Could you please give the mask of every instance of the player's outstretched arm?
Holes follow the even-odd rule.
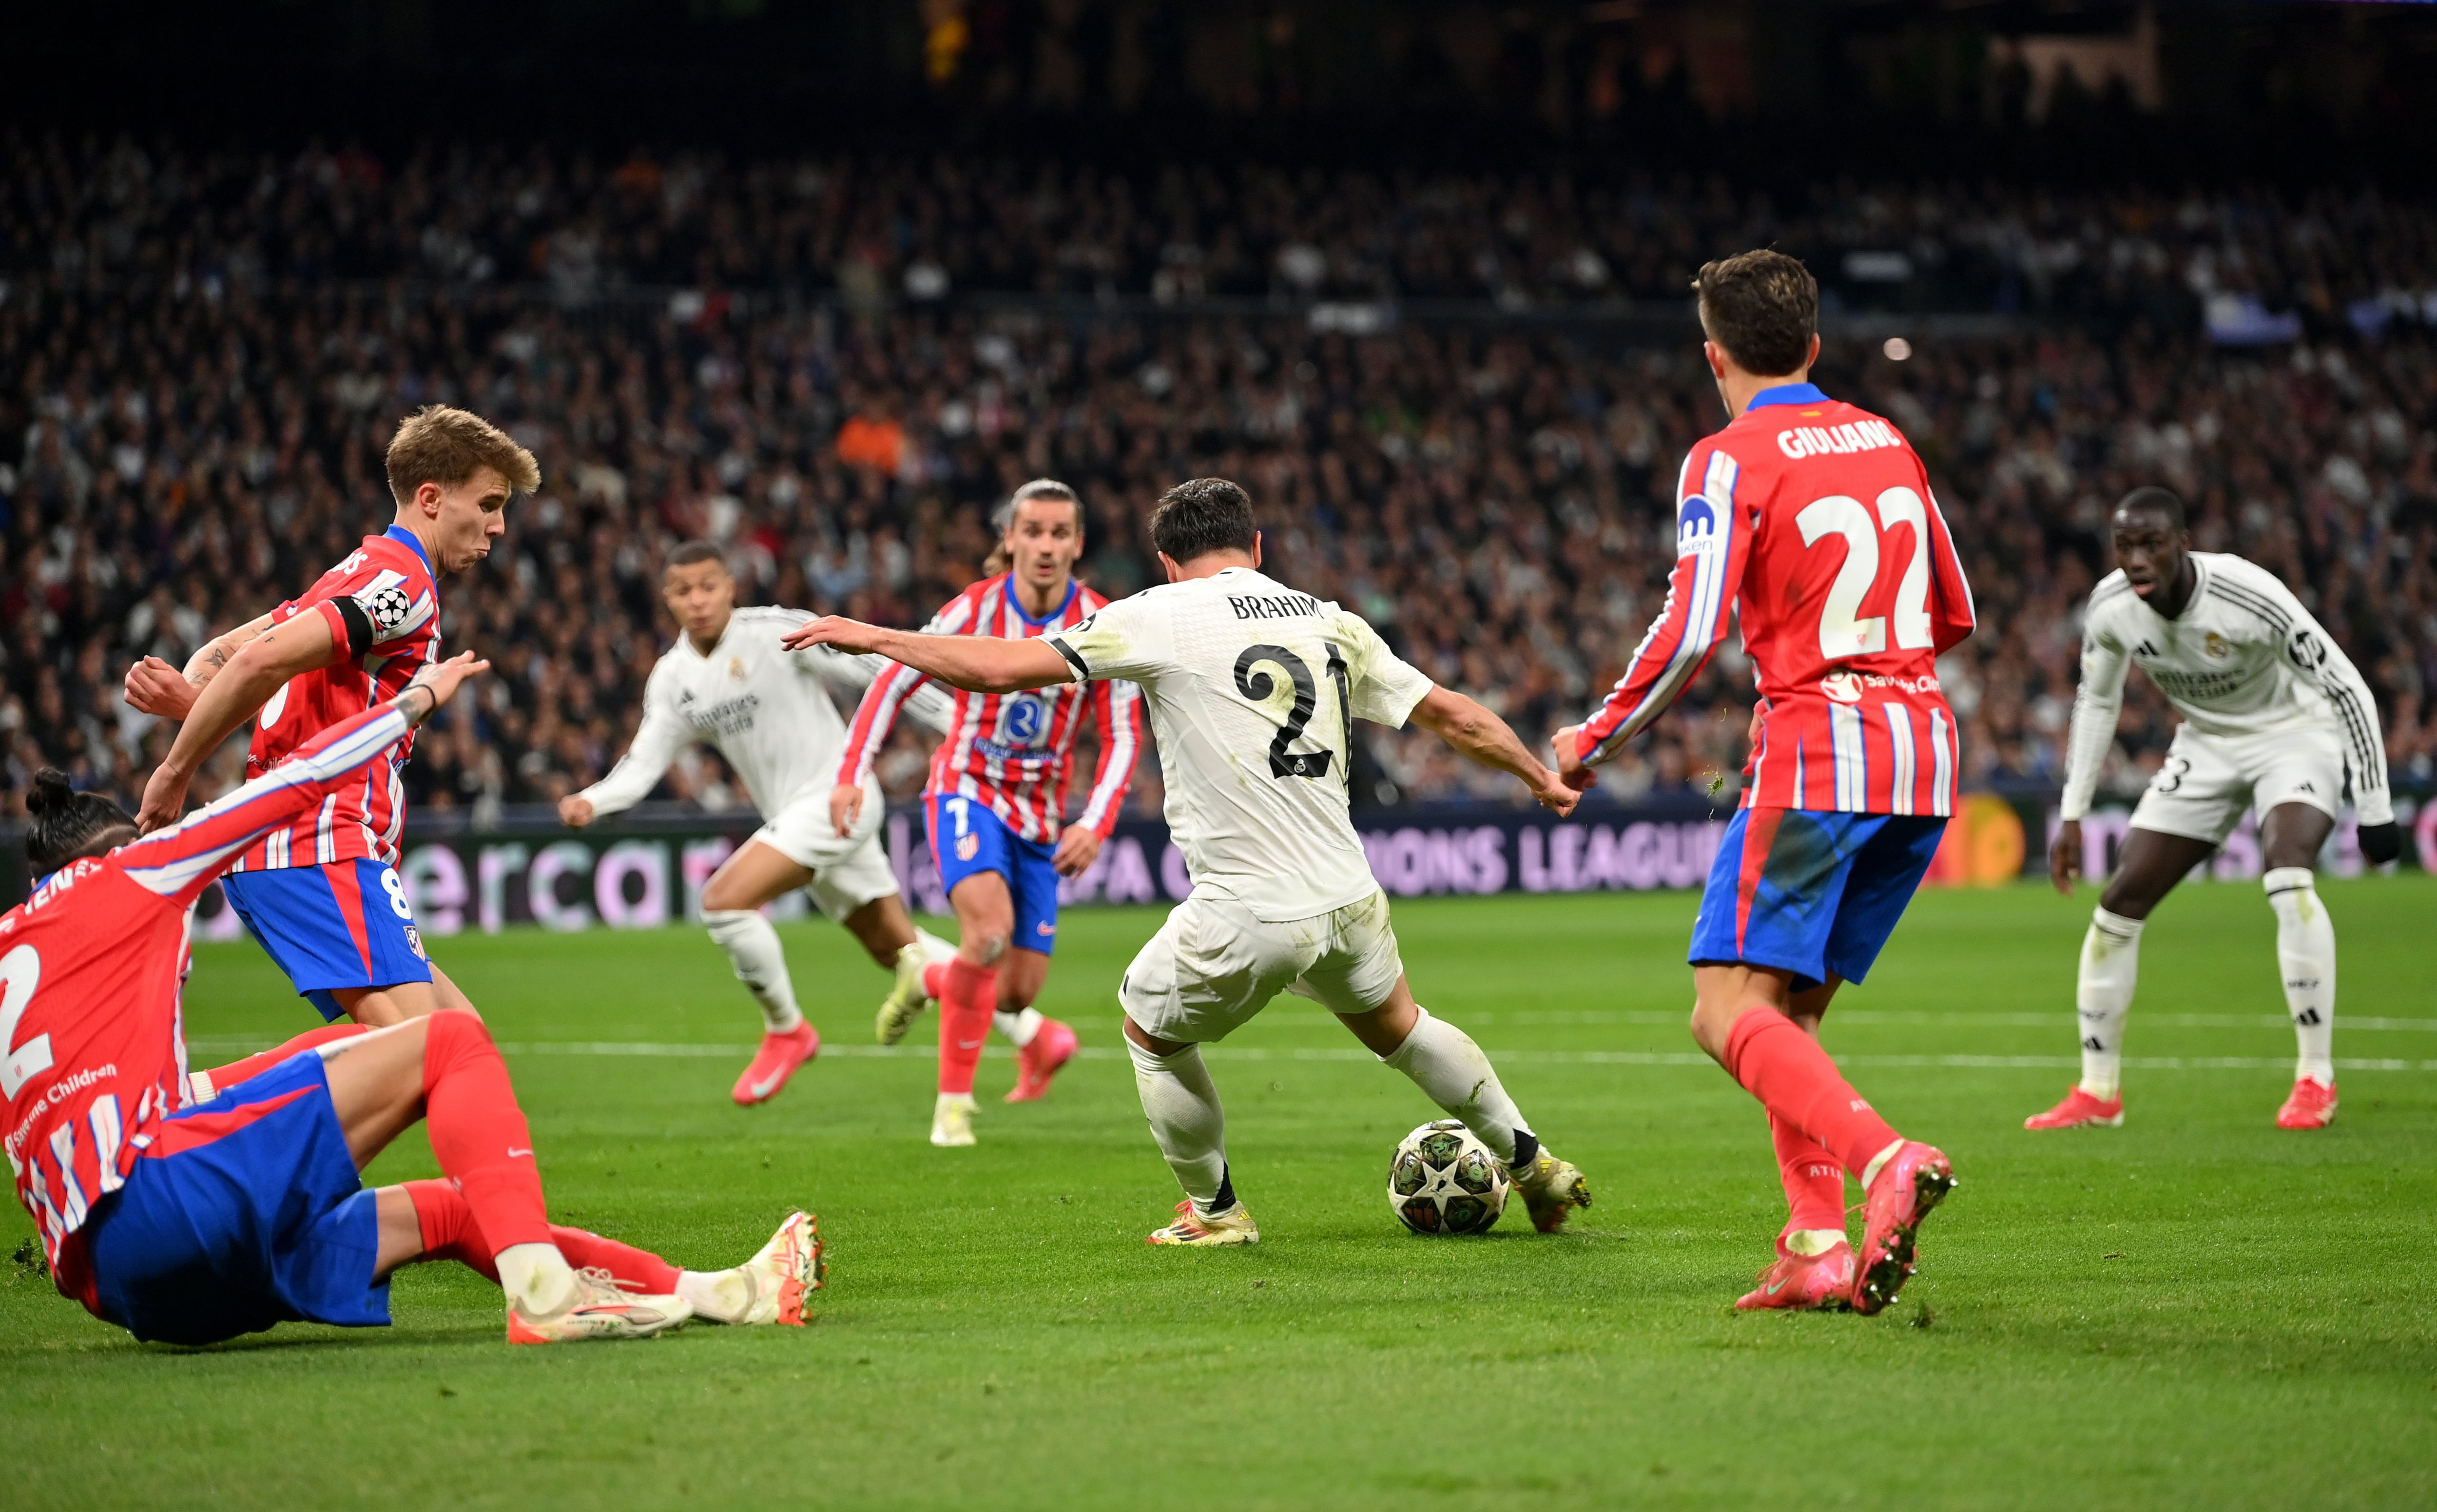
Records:
[[[970,693],[1003,694],[1076,681],[1074,668],[1043,640],[925,634],[876,626],[840,617],[823,617],[786,633],[781,642],[791,651],[826,643],[848,651],[877,654]]]
[[[1538,802],[1560,815],[1569,814],[1579,800],[1579,792],[1538,760],[1499,716],[1468,696],[1443,687],[1434,687],[1411,712],[1409,719],[1432,731],[1461,753],[1476,763],[1508,772],[1522,781]]]
[[[114,852],[112,858],[130,879],[184,908],[260,836],[310,812],[340,785],[388,752],[403,735],[429,718],[468,677],[488,670],[489,663],[469,652],[422,669],[395,699],[327,729],[270,771],[181,821]]]
[[[349,646],[337,637],[324,614],[304,612],[268,629],[238,649],[195,697],[169,752],[148,783],[137,818],[140,829],[148,834],[176,821],[183,810],[186,787],[196,770],[228,735],[253,717],[267,700],[293,677],[331,665],[346,655]]]

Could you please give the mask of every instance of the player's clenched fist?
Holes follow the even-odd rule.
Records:
[[[129,705],[145,713],[174,720],[184,720],[193,705],[198,690],[175,668],[159,657],[147,656],[131,666],[125,677],[125,699]]]
[[[595,818],[595,808],[593,802],[580,794],[571,794],[562,798],[558,805],[558,813],[563,824],[572,828],[587,827]]]
[[[831,818],[837,836],[843,838],[851,836],[866,796],[860,786],[842,783],[833,787],[830,799]]]

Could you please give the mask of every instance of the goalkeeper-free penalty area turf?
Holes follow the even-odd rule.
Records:
[[[1689,894],[1400,902],[1394,917],[1418,999],[1478,1038],[1542,1136],[1588,1173],[1597,1204],[1559,1237],[1534,1236],[1517,1207],[1487,1238],[1420,1239],[1399,1228],[1384,1194],[1395,1141],[1436,1112],[1311,1003],[1288,997],[1213,1053],[1236,1182],[1265,1236],[1254,1249],[1162,1252],[1142,1244],[1178,1195],[1145,1129],[1118,1034],[1114,986],[1157,911],[1070,911],[1043,1008],[1079,1029],[1086,1049],[1042,1104],[1000,1106],[1015,1068],[998,1046],[983,1067],[977,1149],[930,1148],[932,1017],[896,1052],[870,1043],[871,1011],[887,983],[841,932],[815,920],[785,930],[798,992],[829,1046],[773,1104],[741,1111],[727,1099],[759,1019],[700,931],[456,937],[437,951],[503,1042],[540,1151],[553,1215],[705,1269],[745,1258],[795,1204],[819,1212],[833,1265],[811,1327],[688,1331],[640,1345],[509,1349],[497,1290],[448,1265],[402,1272],[387,1331],[287,1327],[209,1351],[139,1345],[60,1298],[29,1263],[0,1264],[0,1431],[9,1507],[1228,1507],[1984,1506],[2030,1508],[2437,1506],[2437,881],[2418,875],[2323,884],[2340,938],[2340,1119],[2315,1134],[2272,1127],[2291,1069],[2270,912],[2255,886],[2185,887],[2150,923],[2129,1035],[2125,1128],[2032,1135],[2020,1125],[2075,1081],[2074,963],[2093,901],[2025,888],[1919,898],[1868,984],[1842,996],[1823,1039],[1894,1124],[1950,1152],[1962,1185],[1924,1229],[1921,1273],[1885,1316],[1734,1314],[1783,1216],[1763,1114],[1687,1037]],[[250,942],[199,949],[187,1012],[199,1066],[266,1046],[316,1021]],[[368,1172],[375,1182],[434,1174],[425,1141],[412,1134]],[[0,1257],[32,1235],[14,1204],[0,1222]]]

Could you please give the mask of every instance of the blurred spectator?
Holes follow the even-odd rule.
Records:
[[[417,804],[477,809],[550,800],[596,778],[624,744],[652,659],[675,633],[657,603],[658,558],[675,540],[706,534],[726,544],[748,597],[916,624],[977,573],[991,546],[986,510],[1022,479],[1052,472],[1085,496],[1088,574],[1113,594],[1156,578],[1143,525],[1155,496],[1180,477],[1219,472],[1253,489],[1281,576],[1362,611],[1429,675],[1479,695],[1534,738],[1581,714],[1620,668],[1666,592],[1675,463],[1722,416],[1695,348],[1610,349],[1593,328],[1421,319],[1359,335],[1299,313],[1192,314],[1202,294],[1457,297],[1519,307],[1681,298],[1700,257],[1771,239],[1810,255],[1833,288],[1922,304],[2075,316],[1973,340],[1917,340],[1909,361],[1834,342],[1820,381],[1895,419],[1924,453],[1978,593],[1985,629],[1947,659],[1972,778],[1983,783],[2052,782],[2075,678],[2078,602],[2106,569],[2106,507],[2136,483],[2165,482],[2191,501],[2200,545],[2259,559],[2312,605],[2376,687],[2399,779],[2427,782],[2437,748],[2427,692],[2437,676],[2437,356],[2428,336],[2437,261],[2428,209],[2351,196],[2288,205],[2257,194],[2173,199],[1988,189],[1840,190],[1794,215],[1719,184],[1578,191],[1561,183],[1169,172],[1145,184],[1055,167],[559,159],[425,154],[388,173],[366,157],[198,158],[9,142],[0,185],[0,747],[10,806],[42,761],[132,800],[167,738],[117,696],[126,664],[148,652],[171,659],[295,591],[390,517],[379,459],[398,416],[436,398],[479,409],[537,451],[546,478],[487,565],[443,587],[446,636],[498,661],[490,686],[426,733],[408,782]],[[1730,794],[1742,758],[1749,672],[1730,649],[1604,792]],[[1512,795],[1429,743],[1373,731],[1357,772],[1363,803]],[[1067,321],[1031,308],[889,303],[905,269],[926,258],[960,292],[1163,291],[1172,317]],[[2209,345],[2203,319],[2221,295],[2297,316],[2304,340],[2253,348]],[[2171,716],[2136,678],[2111,783],[2129,793],[2162,751]],[[715,808],[736,800],[715,755],[673,769],[667,794]],[[882,768],[895,793],[920,785],[921,748],[906,732]]]

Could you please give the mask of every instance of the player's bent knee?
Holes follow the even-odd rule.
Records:
[[[1000,963],[1009,948],[1009,934],[1003,930],[991,933],[969,935],[965,943],[960,949],[960,953],[970,952],[969,958],[975,964],[987,967],[994,967]]]

